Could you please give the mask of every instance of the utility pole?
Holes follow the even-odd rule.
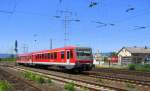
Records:
[[[37,37],[39,35],[35,34],[33,35],[34,39],[34,43],[33,48],[35,52],[38,48],[37,40],[38,42]]]
[[[23,53],[28,53],[28,46],[25,44],[23,44]]]
[[[69,22],[73,22],[73,21],[77,22],[81,21],[77,19],[70,19],[70,17],[71,17],[73,13],[71,11],[61,10],[59,12],[64,15],[62,16],[58,16],[58,15],[54,17],[57,18],[62,18],[64,20],[62,20],[64,23],[64,46],[67,46],[67,40],[69,40],[69,38],[67,38],[69,35],[67,31],[67,23]],[[57,12],[58,12],[58,11],[57,11]]]
[[[67,16],[65,16],[64,21],[64,29],[65,33],[64,34],[64,46],[68,45],[67,44]]]
[[[54,40],[50,39],[50,49],[52,49],[53,41]]]

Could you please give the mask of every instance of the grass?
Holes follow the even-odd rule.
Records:
[[[102,79],[100,78],[96,78],[96,81],[99,82],[103,83]]]
[[[12,62],[16,61],[16,58],[0,58],[0,61],[4,62],[2,61],[6,62],[4,61],[10,62],[14,61]]]
[[[52,81],[49,77],[47,80],[47,83],[51,84],[52,82]]]
[[[87,88],[83,87],[82,87],[80,91],[89,91]]]
[[[26,72],[28,71],[24,72],[23,71],[23,76],[27,79],[33,81],[34,81],[41,84],[45,83],[45,79],[41,76],[33,73],[31,72]]]
[[[12,88],[11,84],[8,82],[4,80],[0,80],[0,91],[7,91],[11,88]]]
[[[49,78],[47,78],[47,79],[39,75],[35,74],[31,72],[26,71],[22,73],[25,78],[29,80],[34,81],[40,84],[42,84],[46,83],[51,84],[52,82],[53,81]]]
[[[129,64],[128,69],[131,70],[136,70],[136,65],[134,64]]]
[[[150,64],[142,64],[144,65],[140,64],[130,64],[128,67],[129,70],[135,70],[145,72],[150,72]]]
[[[126,86],[129,88],[135,88],[134,85],[133,85],[130,83],[126,83]]]
[[[96,66],[95,64],[95,68],[105,68],[118,69],[127,69],[127,67],[125,66],[111,65],[110,64],[110,68],[109,65],[101,65],[97,64]]]
[[[68,91],[75,91],[75,84],[72,82],[68,83],[67,82],[64,86],[64,90],[65,89]]]

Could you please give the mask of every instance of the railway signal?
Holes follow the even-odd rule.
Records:
[[[18,42],[19,41],[15,40],[15,47],[14,51],[15,51],[17,55],[18,52]]]

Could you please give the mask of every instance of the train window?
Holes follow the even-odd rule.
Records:
[[[38,53],[37,55],[37,59],[41,58],[40,57]]]
[[[44,54],[44,59],[47,59],[47,54]]]
[[[42,54],[42,59],[44,59],[44,54]]]
[[[57,52],[54,52],[54,59],[57,59]]]
[[[73,51],[70,51],[70,58],[73,58]]]
[[[49,60],[50,58],[50,53],[47,54],[48,58]]]
[[[67,59],[71,58],[70,57],[70,51],[67,51]]]
[[[51,55],[51,59],[53,59],[53,53],[49,54]]]
[[[61,51],[61,59],[64,59],[64,51]]]
[[[40,59],[42,59],[42,54],[40,54]]]
[[[39,59],[39,55],[37,55],[37,59]]]

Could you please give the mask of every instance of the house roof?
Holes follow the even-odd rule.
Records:
[[[132,53],[150,53],[150,48],[144,47],[124,47],[126,50]]]

